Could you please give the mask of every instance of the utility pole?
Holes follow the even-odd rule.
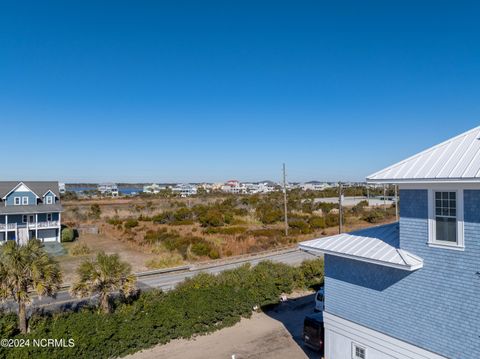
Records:
[[[398,199],[398,188],[397,190],[398,186],[397,185],[393,185],[395,186],[395,203],[396,219],[397,223],[399,220],[399,216]]]
[[[383,187],[383,191],[384,205],[384,210],[386,213],[386,208],[387,210],[386,205],[386,186],[384,183]]]
[[[285,163],[283,163],[283,182],[284,202],[284,212],[285,232],[285,236],[288,236],[288,225],[287,206],[287,199],[286,180],[286,172]]]
[[[342,184],[343,183],[339,182],[339,233],[340,235],[343,231],[343,212],[342,208],[343,190]]]

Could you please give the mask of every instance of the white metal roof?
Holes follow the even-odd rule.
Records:
[[[328,237],[321,238],[299,243],[299,249],[310,252],[318,252],[386,266],[409,271],[413,271],[423,267],[423,259],[407,251],[398,248],[399,242],[399,232],[398,223],[391,224],[373,227],[349,233],[345,233]]]
[[[450,139],[371,175],[366,178],[368,182],[390,183],[427,182],[480,182],[480,127],[475,128]]]

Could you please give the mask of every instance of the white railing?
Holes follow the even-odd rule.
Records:
[[[10,223],[6,224],[4,223],[0,223],[0,230],[6,230],[4,229],[12,230],[16,230],[17,228],[17,224],[15,223]]]
[[[59,222],[57,221],[46,221],[44,222],[38,222],[37,224],[37,228],[42,228],[57,227],[59,226]],[[35,227],[35,223],[31,223],[31,226],[32,224],[34,229]]]
[[[44,222],[39,222],[37,223],[33,222],[21,224],[17,226],[17,223],[10,223],[6,224],[4,223],[0,223],[0,230],[16,230],[18,226],[19,227],[24,228],[28,226],[29,229],[42,228],[54,228],[59,227],[59,222],[57,221],[42,221]]]

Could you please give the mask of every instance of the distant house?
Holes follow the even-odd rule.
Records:
[[[334,185],[332,185],[326,182],[319,182],[313,181],[311,182],[303,183],[300,187],[302,190],[307,191],[319,191],[334,187]]]
[[[163,190],[167,188],[165,186],[161,186],[157,184],[152,184],[150,185],[145,185],[143,188],[143,192],[145,193],[156,194]]]
[[[247,193],[247,189],[245,185],[236,180],[229,180],[223,185],[222,185],[221,189],[223,192],[237,194],[243,193]]]
[[[324,254],[325,266],[325,304],[324,313],[325,335],[325,357],[333,359],[467,359],[480,358],[480,126],[367,177],[367,182],[379,184],[397,184],[400,189],[400,222],[308,241],[300,243],[301,250]]]
[[[59,189],[59,193],[61,194],[65,194],[66,192],[66,187],[65,183],[59,183],[58,185]]]
[[[55,241],[60,242],[61,220],[62,207],[60,201],[59,187],[58,182],[29,181],[19,182],[2,181],[0,184],[0,243],[4,243],[8,240],[13,240],[23,244],[32,238],[36,238],[44,242],[51,242]]]
[[[100,183],[102,184],[98,184],[97,189],[102,195],[107,196],[116,197],[119,195],[118,186],[114,183]]]
[[[178,194],[180,194],[181,197],[185,197],[198,194],[197,193],[197,188],[195,185],[187,184],[180,184],[172,188],[172,192]]]
[[[266,182],[262,182],[264,183],[247,183],[245,184],[246,190],[246,192],[250,194],[267,193],[273,192],[275,189],[275,187]]]

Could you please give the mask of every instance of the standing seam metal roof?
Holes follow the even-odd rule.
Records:
[[[480,126],[468,131],[439,144],[386,168],[367,177],[367,182],[384,182],[433,181],[467,181],[476,182],[480,181]]]
[[[350,233],[343,233],[338,235],[311,240],[300,243],[299,248],[306,251],[319,252],[377,264],[405,270],[412,271],[423,267],[423,259],[411,253],[399,248],[399,228],[398,223],[391,224],[368,228]]]

